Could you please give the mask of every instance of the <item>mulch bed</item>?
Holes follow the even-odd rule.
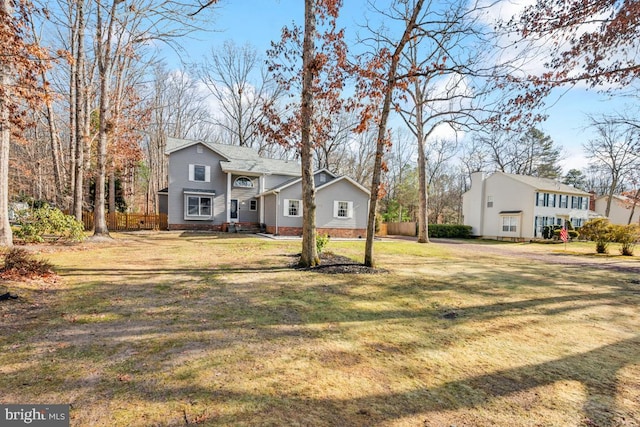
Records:
[[[386,273],[387,270],[369,267],[355,261],[349,258],[329,252],[324,252],[320,254],[321,263],[319,266],[308,268],[305,270],[328,274],[375,274]]]

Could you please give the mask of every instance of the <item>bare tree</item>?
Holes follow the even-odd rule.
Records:
[[[370,184],[373,173],[373,167],[376,149],[375,142],[375,128],[371,128],[361,133],[353,135],[344,148],[345,153],[344,157],[344,161],[340,163],[336,172],[342,174],[350,176],[365,187]]]
[[[446,7],[437,7],[430,2],[419,20],[419,29],[409,43],[401,64],[401,70],[408,82],[403,87],[406,100],[399,98],[396,108],[416,139],[418,150],[419,191],[420,197],[418,223],[418,243],[428,243],[428,179],[426,175],[429,159],[425,152],[427,141],[436,129],[447,129],[449,133],[476,127],[488,116],[496,114],[496,105],[488,100],[486,96],[494,87],[492,80],[499,68],[489,60],[486,53],[491,51],[489,31],[479,20],[482,8],[478,3],[473,4],[463,1],[454,0],[446,3]],[[448,143],[454,139],[445,139]],[[455,145],[451,151],[456,151]]]
[[[400,78],[398,71],[402,53],[419,28],[418,20],[425,5],[423,0],[414,1],[393,1],[391,8],[392,12],[402,29],[402,34],[396,39],[384,38],[385,47],[361,56],[362,64],[358,67],[360,78],[357,88],[360,99],[368,99],[372,101],[367,108],[363,108],[360,130],[366,129],[374,120],[377,128],[376,147],[371,186],[371,193],[367,226],[367,236],[365,246],[364,265],[374,267],[373,247],[378,201],[381,194],[382,172],[386,167],[383,160],[386,148],[389,144],[389,138],[387,125],[394,97]],[[377,47],[382,41],[378,40]]]
[[[637,128],[624,125],[605,116],[603,117],[590,117],[590,126],[596,131],[597,137],[585,143],[583,147],[586,155],[590,160],[592,165],[601,168],[607,172],[610,178],[610,183],[607,193],[608,198],[604,216],[609,216],[613,196],[621,183],[631,172],[640,168],[640,154],[635,148],[640,134]]]
[[[87,65],[86,56],[85,37],[87,29],[86,7],[85,0],[70,1],[70,17],[73,21],[70,30],[71,51],[73,59],[71,62],[70,75],[69,102],[70,106],[70,124],[71,172],[72,201],[73,213],[77,220],[82,220],[82,214],[84,205],[86,158],[85,152],[90,149],[90,123],[91,119],[90,110],[91,97],[90,90],[93,73]]]
[[[315,165],[317,169],[321,169],[325,168],[334,173],[338,173],[344,166],[347,161],[350,154],[350,143],[354,136],[353,129],[357,122],[357,117],[353,112],[341,111],[336,112],[324,111],[315,114],[331,114],[332,120],[330,124],[331,128],[327,132],[328,137],[314,145],[314,151]],[[317,109],[324,110],[324,106],[320,104]]]
[[[385,192],[383,200],[387,207],[393,205],[393,210],[396,215],[397,221],[401,222],[403,219],[403,211],[409,212],[409,205],[414,204],[415,196],[418,192],[417,183],[415,175],[416,169],[416,164],[415,160],[417,148],[410,135],[401,129],[395,132],[392,145],[387,156],[387,167],[388,171],[384,178],[384,188]],[[390,211],[387,216],[391,216]]]
[[[216,142],[216,133],[212,124],[206,97],[199,88],[197,80],[192,79],[185,71],[169,71],[164,64],[156,64],[153,69],[152,79],[151,83],[147,85],[143,101],[150,112],[150,122],[146,130],[146,136],[142,142],[145,159],[148,170],[144,173],[146,192],[145,210],[157,213],[158,209],[157,191],[166,187],[168,174],[165,152],[167,137],[199,139]]]
[[[173,38],[195,29],[198,21],[184,19],[191,9],[189,5],[171,0],[139,0],[126,4],[119,0],[96,0],[96,60],[99,73],[99,102],[96,189],[96,195],[94,217],[94,236],[108,236],[108,231],[105,216],[105,195],[107,147],[117,125],[116,107],[119,101],[111,98],[118,95],[117,80],[114,88],[113,75],[113,68],[120,58],[132,56],[143,58],[142,50],[150,41],[170,43]]]
[[[210,54],[197,68],[197,73],[213,97],[219,109],[220,117],[215,117],[215,124],[223,130],[223,134],[227,135],[227,143],[255,148],[262,156],[266,150],[266,146],[260,134],[260,124],[266,120],[264,110],[265,106],[277,102],[281,94],[281,88],[268,73],[263,61],[258,54],[255,48],[250,45],[238,46],[233,41],[226,41],[219,50],[212,49]]]
[[[488,133],[475,133],[474,140],[477,148],[483,152],[488,164],[486,166],[502,172],[523,175],[554,179],[559,178],[561,173],[559,162],[561,155],[561,150],[548,135],[535,128],[531,128],[522,134],[515,131],[505,131],[495,130]]]

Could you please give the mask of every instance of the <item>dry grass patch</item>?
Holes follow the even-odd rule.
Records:
[[[471,247],[440,244],[420,245],[410,242],[378,242],[375,250],[384,275],[327,274],[290,268],[292,256],[300,250],[298,242],[275,241],[249,237],[190,233],[116,234],[116,241],[105,246],[95,244],[46,254],[61,278],[54,291],[30,291],[47,297],[35,308],[32,301],[0,302],[3,317],[0,362],[0,402],[72,403],[72,426],[241,425],[548,426],[640,426],[640,314],[640,286],[634,282],[638,272],[589,267],[585,256],[576,264],[556,265],[525,256],[493,252],[481,244]],[[360,261],[363,251],[363,242],[330,242],[326,250]],[[28,290],[18,283],[13,285],[17,293]]]

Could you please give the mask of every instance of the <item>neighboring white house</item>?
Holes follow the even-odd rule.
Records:
[[[634,224],[640,224],[640,204],[637,204],[634,210],[632,199],[621,195],[614,195],[612,201],[608,218],[611,223],[621,225]],[[605,216],[607,202],[608,200],[608,196],[602,196],[595,199],[595,211],[600,215]],[[633,215],[630,222],[629,220],[633,211]]]
[[[562,225],[564,221],[570,221],[574,227],[579,227],[589,219],[597,215],[589,210],[590,194],[550,179],[496,172],[488,176],[481,172],[472,173],[470,190],[463,194],[463,208],[464,224],[472,226],[472,234],[479,237],[520,241],[541,238],[543,228],[548,225]]]
[[[300,235],[302,231],[302,211],[301,166],[296,162],[264,158],[251,148],[198,141],[168,138],[166,152],[168,156],[169,187],[158,192],[161,210],[167,212],[169,229],[228,230],[232,228],[265,228],[269,232],[284,235]],[[326,233],[333,237],[365,237],[368,211],[369,192],[350,178],[336,176],[326,170],[315,172],[316,196],[316,226],[319,233]]]

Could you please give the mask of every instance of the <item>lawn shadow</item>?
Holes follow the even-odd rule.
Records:
[[[483,320],[534,316],[544,319],[595,305],[619,308],[636,308],[639,298],[638,287],[620,277],[597,289],[603,276],[583,276],[583,287],[573,287],[564,280],[549,278],[535,282],[530,279],[540,268],[512,262],[509,287],[500,283],[505,274],[499,267],[436,279],[425,276],[409,277],[392,274],[374,278],[349,275],[328,276],[297,270],[272,260],[270,264],[256,266],[238,257],[237,265],[215,265],[199,268],[170,266],[133,268],[73,267],[55,269],[72,283],[67,289],[53,292],[51,307],[40,309],[27,325],[33,335],[19,329],[20,323],[1,332],[7,338],[1,349],[25,361],[0,380],[1,389],[20,387],[25,396],[37,397],[41,378],[78,398],[78,411],[86,401],[80,396],[95,394],[106,400],[122,395],[155,404],[170,402],[172,407],[194,400],[205,400],[214,405],[232,403],[229,407],[238,408],[246,404],[250,409],[228,411],[209,420],[218,425],[270,423],[272,414],[279,412],[294,424],[333,425],[369,425],[389,423],[408,417],[424,414],[426,423],[430,413],[466,409],[474,410],[495,400],[560,381],[577,381],[585,387],[584,418],[594,425],[609,427],[617,424],[616,392],[619,370],[640,363],[640,339],[638,335],[587,351],[544,362],[470,376],[434,387],[415,386],[403,392],[371,393],[367,396],[339,399],[306,396],[292,392],[284,382],[279,393],[257,389],[240,391],[233,384],[209,386],[163,382],[186,364],[200,365],[203,372],[213,370],[225,362],[217,359],[220,354],[243,353],[249,345],[281,351],[358,335],[357,328],[367,324],[384,326],[408,323],[417,349],[434,348],[447,351],[444,337],[458,326],[479,327]],[[432,304],[445,292],[482,299],[484,303],[460,305]],[[248,353],[246,364],[269,358],[269,353]],[[572,265],[562,273],[566,277],[585,271]],[[495,290],[506,291],[510,301],[498,301]],[[91,376],[78,375],[77,367],[92,367]],[[344,353],[354,364],[365,362],[354,353]],[[371,347],[371,342],[356,338],[353,346]],[[455,340],[475,338],[456,330]],[[443,314],[454,311],[459,315],[443,320]],[[516,298],[522,287],[527,289],[526,297]],[[371,305],[378,301],[388,302],[379,307]],[[556,294],[545,297],[545,289]],[[392,350],[394,343],[382,343]],[[155,370],[163,376],[151,376]]]

